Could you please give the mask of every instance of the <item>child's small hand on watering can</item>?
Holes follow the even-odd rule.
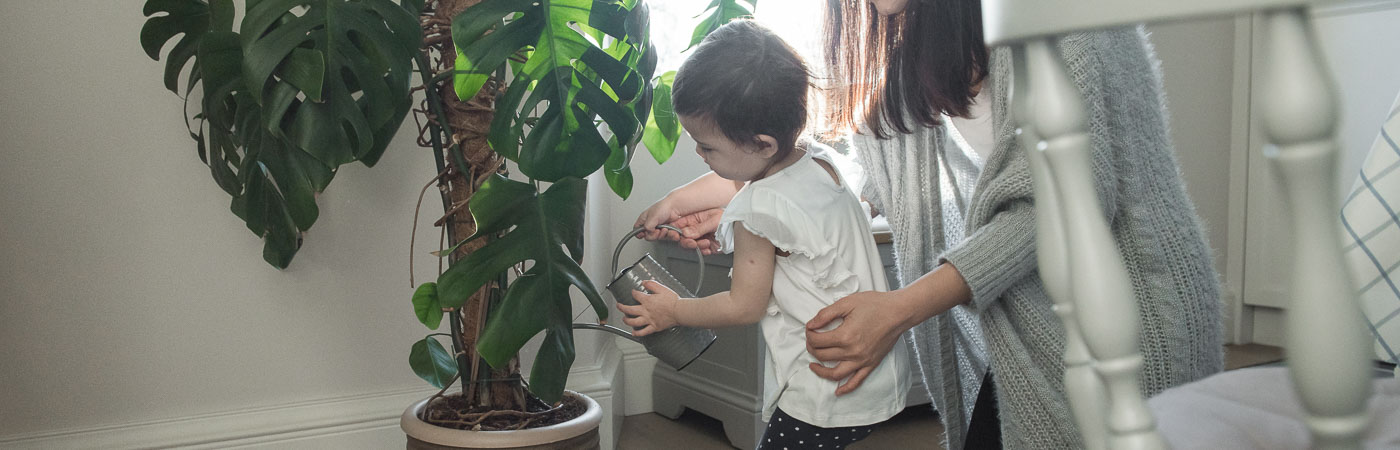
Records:
[[[647,280],[642,282],[644,288],[652,293],[636,290],[632,291],[632,296],[640,305],[628,305],[618,302],[617,307],[624,314],[623,322],[634,328],[634,335],[639,337],[662,331],[678,325],[675,319],[675,310],[680,300],[677,293],[658,282]]]

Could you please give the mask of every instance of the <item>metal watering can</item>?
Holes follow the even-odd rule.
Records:
[[[572,328],[606,331],[643,345],[648,353],[678,370],[682,369],[701,355],[716,339],[715,333],[708,329],[679,326],[638,338],[628,331],[610,325],[575,323]],[[633,289],[651,293],[643,287],[642,282],[648,280],[657,282],[676,292],[681,298],[694,298],[695,294],[683,285],[649,254],[645,254],[635,263],[618,272],[618,259],[623,248],[639,232],[644,231],[645,227],[638,227],[627,234],[615,249],[612,262],[612,273],[618,274],[606,288],[617,302],[628,305],[638,305],[632,295]],[[696,284],[696,293],[699,289],[704,275],[703,255],[697,247],[696,251],[699,258],[699,272]],[[664,228],[681,233],[679,229],[669,225],[662,225],[658,228]]]

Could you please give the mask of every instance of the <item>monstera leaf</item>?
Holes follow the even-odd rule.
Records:
[[[198,118],[204,122],[190,130],[201,159],[208,165],[217,185],[232,197],[230,208],[264,244],[264,260],[278,268],[286,268],[301,245],[301,237],[320,215],[314,198],[327,187],[339,165],[357,160],[372,166],[379,158],[409,110],[411,100],[408,83],[421,34],[416,18],[421,0],[405,0],[402,6],[387,0],[252,0],[239,32],[232,31],[233,6],[230,0],[147,0],[144,11],[149,18],[141,33],[141,42],[148,55],[158,61],[162,47],[177,35],[182,36],[166,55],[165,84],[176,92],[179,74],[189,66],[186,100],[196,84],[203,86]]]
[[[681,130],[671,102],[671,88],[676,72],[669,71],[657,77],[653,94],[653,104],[650,112],[651,116],[645,123],[643,142],[658,164],[663,163],[671,157],[679,140]]]
[[[335,166],[358,160],[371,167],[379,158],[411,106],[409,90],[413,59],[421,42],[421,30],[415,15],[388,0],[262,0],[251,3],[240,28],[245,56],[243,66],[246,85],[262,107],[267,128],[328,165]]]
[[[757,0],[714,0],[705,8],[712,13],[698,25],[693,32],[691,43],[687,49],[692,48],[702,42],[706,36],[720,27],[735,19],[752,16]],[[749,4],[746,7],[741,1]]]
[[[444,388],[458,375],[458,368],[451,352],[446,349],[433,336],[428,336],[412,345],[410,353],[410,366],[418,376],[438,388]]]
[[[478,353],[492,366],[501,367],[530,339],[541,331],[545,332],[544,343],[536,357],[530,380],[531,391],[551,404],[559,399],[574,355],[571,327],[570,286],[577,287],[590,302],[601,319],[607,317],[607,309],[598,292],[579,265],[583,250],[583,228],[586,181],[572,177],[559,180],[541,194],[532,184],[512,180],[496,175],[488,179],[470,201],[468,207],[479,228],[469,240],[489,235],[498,237],[452,265],[438,280],[438,299],[442,307],[459,307],[483,285],[511,267],[529,261],[529,267],[510,284],[498,306],[490,312],[490,318],[477,346]]]
[[[154,60],[160,60],[160,52],[165,43],[177,35],[183,35],[168,53],[164,79],[165,87],[179,96],[178,79],[180,74],[197,53],[201,39],[210,31],[231,30],[234,14],[234,8],[231,0],[214,0],[210,2],[185,0],[150,0],[144,5],[143,14],[148,17],[162,13],[148,20],[141,30],[140,41],[145,53]],[[196,66],[190,75],[191,81],[186,89],[186,96],[199,78],[199,70]]]
[[[526,61],[513,71],[509,87],[497,100],[497,109],[488,140],[495,151],[519,164],[520,172],[533,179],[552,182],[568,177],[587,177],[608,162],[610,187],[625,198],[631,191],[628,163],[650,113],[656,55],[647,42],[648,11],[642,3],[610,0],[487,0],[462,12],[453,21],[453,40],[458,49],[456,82],[459,98],[474,96],[488,75],[502,68],[512,56],[525,55]],[[599,128],[603,123],[612,136],[605,138]]]

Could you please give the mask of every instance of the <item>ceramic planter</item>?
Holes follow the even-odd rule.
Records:
[[[436,426],[419,420],[417,415],[426,405],[427,399],[415,403],[404,412],[401,418],[401,427],[407,435],[407,450],[501,449],[560,450],[596,450],[600,447],[598,429],[602,419],[602,410],[598,403],[587,396],[571,391],[566,391],[566,395],[576,396],[585,402],[586,409],[582,415],[570,421],[544,427],[513,431],[478,431],[460,430]]]

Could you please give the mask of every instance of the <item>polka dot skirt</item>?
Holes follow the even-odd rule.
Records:
[[[811,425],[793,418],[778,408],[771,417],[765,432],[756,450],[797,450],[801,449],[838,450],[867,437],[873,432],[873,426],[826,428]]]

